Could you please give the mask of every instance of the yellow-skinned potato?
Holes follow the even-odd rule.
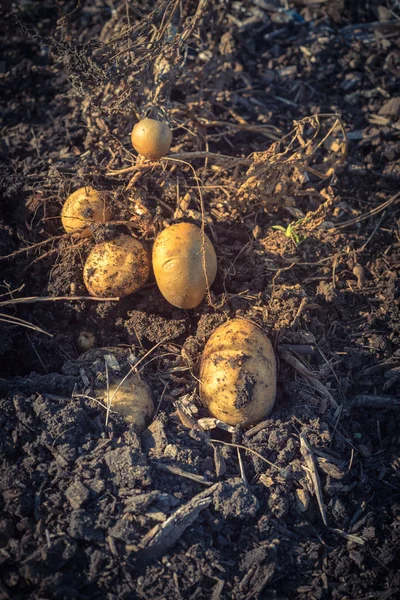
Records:
[[[131,138],[132,144],[138,154],[152,160],[158,160],[168,153],[172,140],[172,132],[167,123],[153,119],[145,118],[135,124],[132,131]]]
[[[203,254],[203,236],[201,230],[191,223],[178,223],[162,231],[155,240],[152,257],[154,273],[158,287],[168,302],[179,308],[189,309],[198,306],[202,301],[207,290],[207,281],[210,288],[215,279],[217,271],[217,260],[214,248],[208,236],[204,234],[204,251],[207,280],[205,276]]]
[[[86,261],[83,273],[85,285],[91,295],[99,297],[122,297],[132,294],[142,287],[146,282],[150,273],[150,258],[147,250],[141,242],[128,235],[122,235],[117,238],[97,244],[90,253]]]
[[[109,388],[109,396],[106,388],[97,392],[97,395],[104,398],[104,404],[108,404],[108,397],[111,401],[111,410],[116,412],[122,416],[127,423],[132,424],[139,433],[142,433],[152,419],[155,409],[150,388],[144,380],[137,374],[133,372],[120,386],[119,382],[111,384]]]
[[[230,425],[249,425],[257,423],[267,416],[274,406],[276,391],[276,361],[272,345],[267,336],[255,325],[248,321],[241,319],[232,319],[219,327],[208,340],[202,356],[200,374],[200,396],[203,403],[208,409],[211,415]]]
[[[112,212],[109,203],[109,199],[106,193],[98,191],[90,187],[82,187],[77,190],[68,197],[62,208],[61,215],[62,225],[67,233],[80,234],[81,237],[91,237],[90,225],[93,223],[103,223],[112,219]]]

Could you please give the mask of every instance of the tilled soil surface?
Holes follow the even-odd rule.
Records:
[[[393,599],[400,597],[400,402],[399,293],[400,23],[398,2],[266,2],[259,0],[204,2],[32,2],[1,3],[0,266],[1,270],[0,357],[0,599],[183,598],[203,599],[299,598]],[[210,294],[196,310],[179,310],[162,298],[153,276],[141,291],[117,302],[90,300],[82,279],[83,263],[94,243],[129,232],[151,245],[157,233],[174,221],[188,220],[199,225],[203,221],[217,252],[219,270]],[[199,364],[204,345],[217,326],[234,317],[246,317],[262,327],[273,342],[279,366],[277,404],[267,420],[250,429],[201,428],[196,421],[209,415],[198,399]],[[141,436],[113,410],[107,415],[99,390],[124,377],[135,365],[151,389],[157,414]],[[60,209],[68,194],[85,184],[106,190],[113,199],[114,221],[94,228],[92,238],[77,239],[61,231]],[[149,164],[137,162],[129,142],[133,123],[150,111],[170,121],[174,134],[171,159]],[[94,347],[86,350],[83,342],[94,335]]]

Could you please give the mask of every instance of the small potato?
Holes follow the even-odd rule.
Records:
[[[163,157],[168,153],[172,140],[172,132],[167,123],[152,119],[146,118],[136,123],[133,128],[131,136],[132,144],[138,154],[148,159],[157,160]]]
[[[204,255],[203,259],[203,238],[201,230],[193,224],[187,223],[178,223],[162,231],[156,239],[153,248],[153,269],[157,284],[161,292],[168,302],[179,308],[189,309],[198,306],[201,302],[207,290],[214,282],[217,271],[217,260],[214,248],[208,236],[204,234]],[[204,257],[207,277],[207,281],[204,273]]]
[[[137,373],[132,373],[120,386],[118,382],[111,384],[109,388],[109,396],[106,388],[97,392],[97,396],[103,396],[106,406],[109,398],[111,402],[111,410],[116,412],[122,416],[126,422],[133,425],[138,433],[142,433],[152,419],[155,409],[150,388],[147,384]]]
[[[94,347],[96,343],[96,339],[94,334],[90,331],[86,330],[81,330],[78,336],[77,341],[77,345],[79,349],[83,352],[85,352]]]
[[[141,242],[128,235],[122,235],[115,239],[97,244],[90,253],[85,264],[83,274],[85,285],[91,295],[99,297],[124,297],[137,291],[146,283],[150,272],[150,258],[148,252]]]
[[[91,187],[84,187],[78,189],[67,198],[62,208],[61,215],[62,225],[67,233],[80,234],[81,237],[91,237],[90,225],[95,222],[102,223],[109,221],[112,217],[112,213],[107,194],[96,190]]]
[[[257,423],[267,416],[274,406],[276,391],[276,361],[272,345],[268,338],[259,328],[248,321],[240,319],[232,319],[219,327],[208,340],[202,356],[200,374],[200,398],[213,416],[230,425],[249,425]]]

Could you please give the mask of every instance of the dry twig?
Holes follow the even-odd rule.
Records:
[[[304,434],[300,433],[300,450],[306,464],[306,470],[310,486],[310,491],[313,492],[316,497],[324,525],[328,526],[326,511],[323,499],[320,480],[314,459],[312,450]]]

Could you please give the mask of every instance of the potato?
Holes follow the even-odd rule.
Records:
[[[94,347],[96,343],[96,339],[94,334],[90,331],[86,330],[81,330],[77,338],[77,345],[79,349],[83,352],[85,352]]]
[[[157,160],[163,157],[168,153],[172,140],[172,132],[167,123],[152,119],[146,118],[136,123],[133,128],[131,136],[132,145],[138,153],[148,159]]]
[[[83,274],[85,285],[91,295],[99,297],[123,297],[135,292],[145,284],[150,272],[150,258],[148,252],[142,243],[129,235],[122,235],[117,238],[109,241],[105,241],[94,246],[85,263]]]
[[[104,398],[104,404],[108,404],[108,397],[111,401],[111,410],[116,412],[122,416],[127,423],[132,424],[139,433],[142,433],[152,419],[155,409],[150,388],[147,384],[137,373],[133,373],[119,386],[120,382],[112,383],[109,387],[109,396],[106,388],[96,392],[97,395]]]
[[[79,233],[81,237],[91,237],[90,225],[95,222],[102,223],[109,221],[112,217],[112,213],[107,194],[96,190],[91,187],[81,187],[69,196],[62,207],[61,216],[62,224],[66,232],[75,234]]]
[[[152,257],[154,274],[159,288],[164,297],[174,306],[187,309],[196,307],[200,304],[207,290],[207,284],[204,271],[203,256],[203,237],[200,229],[191,223],[178,223],[162,231],[155,240]],[[204,251],[208,286],[211,286],[215,279],[217,271],[217,260],[214,248],[208,236],[204,234]]]
[[[230,425],[249,425],[257,423],[267,416],[274,406],[276,391],[276,361],[272,345],[267,336],[256,326],[248,321],[236,318],[229,321],[219,327],[208,340],[202,356],[200,374],[200,398],[213,416]]]

